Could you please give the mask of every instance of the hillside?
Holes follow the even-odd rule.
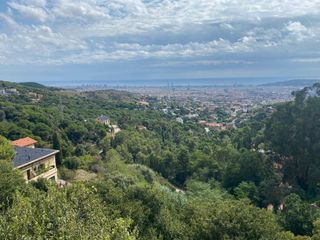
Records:
[[[41,84],[34,82],[23,82],[18,84],[26,87],[35,88],[43,89],[47,88],[47,87]]]
[[[0,239],[34,238],[61,239],[220,239],[302,239],[293,235],[303,235],[317,240],[319,223],[319,208],[317,200],[320,193],[317,185],[320,166],[318,159],[320,135],[317,115],[320,111],[320,99],[318,94],[320,90],[318,84],[296,93],[296,101],[274,106],[277,110],[273,113],[258,111],[256,116],[246,122],[242,128],[208,133],[193,120],[186,121],[183,125],[176,122],[174,117],[164,114],[157,102],[153,98],[149,105],[141,105],[141,101],[148,101],[148,97],[139,96],[125,92],[113,91],[79,92],[75,91],[1,82],[0,86],[5,89],[5,93],[0,95],[0,139]],[[59,177],[71,183],[69,187],[59,188],[53,183],[43,180],[26,185],[22,180],[19,172],[12,169],[12,147],[6,139],[14,140],[22,137],[31,137],[37,140],[40,147],[54,148],[62,152],[57,158]],[[108,117],[110,124],[99,121],[99,116]],[[121,132],[114,134],[111,125],[117,125]],[[274,211],[266,211],[267,207],[273,207]]]
[[[320,80],[318,79],[293,79],[295,80],[291,80],[278,82],[269,83],[260,85],[261,86],[294,86],[304,87],[307,86],[311,86],[316,83],[319,83]]]

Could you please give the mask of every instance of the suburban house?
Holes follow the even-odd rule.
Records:
[[[100,116],[95,120],[98,122],[98,123],[106,125],[110,125],[110,120],[108,116],[102,115]]]
[[[12,145],[18,147],[22,147],[35,148],[35,143],[36,145],[37,141],[29,137],[27,137],[25,138],[19,139],[11,142]]]
[[[105,115],[100,115],[102,116],[99,116],[96,120],[97,123],[102,124],[108,126],[112,137],[116,137],[114,136],[122,130],[117,126],[119,125],[113,124],[115,125],[111,125],[109,117]]]
[[[29,92],[29,97],[30,97],[32,102],[35,103],[39,102],[44,97],[42,96],[44,95],[33,92]]]
[[[39,148],[35,148],[34,145],[36,141],[30,138],[21,139],[11,142],[15,146],[15,150],[16,154],[13,161],[15,169],[20,169],[26,182],[34,181],[40,178],[56,181],[58,180],[57,173],[56,161],[55,156],[60,151],[51,149]]]

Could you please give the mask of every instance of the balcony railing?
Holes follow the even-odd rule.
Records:
[[[38,174],[34,174],[30,180],[29,178],[29,181],[38,180],[36,179],[42,178],[46,178],[51,177],[51,176],[56,174],[57,172],[57,170],[55,166],[51,166],[48,168],[44,168],[47,170],[45,171],[38,171]]]

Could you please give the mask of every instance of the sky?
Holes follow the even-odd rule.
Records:
[[[120,82],[126,80],[192,79],[207,78],[261,78],[275,77],[284,78],[320,78],[320,0],[0,0],[0,79],[13,81],[62,82],[80,82],[111,81]]]

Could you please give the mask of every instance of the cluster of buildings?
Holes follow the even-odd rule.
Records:
[[[264,87],[260,86],[244,87],[229,87],[194,87],[192,88],[178,87],[173,91],[169,91],[164,88],[154,88],[142,89],[144,93],[157,99],[159,108],[163,113],[173,117],[178,123],[183,124],[190,120],[196,122],[204,127],[207,132],[212,129],[220,131],[241,126],[241,124],[249,119],[255,114],[257,109],[263,108],[268,112],[274,111],[272,104],[284,102],[292,100],[291,92],[295,89],[291,87]]]
[[[18,95],[21,93],[15,88],[0,88],[0,96],[7,96]],[[43,95],[35,92],[28,92],[28,95],[32,102],[35,103],[39,102],[43,97]]]
[[[13,88],[0,88],[0,95],[8,96],[11,95],[18,95],[19,93],[19,91],[17,89]]]

